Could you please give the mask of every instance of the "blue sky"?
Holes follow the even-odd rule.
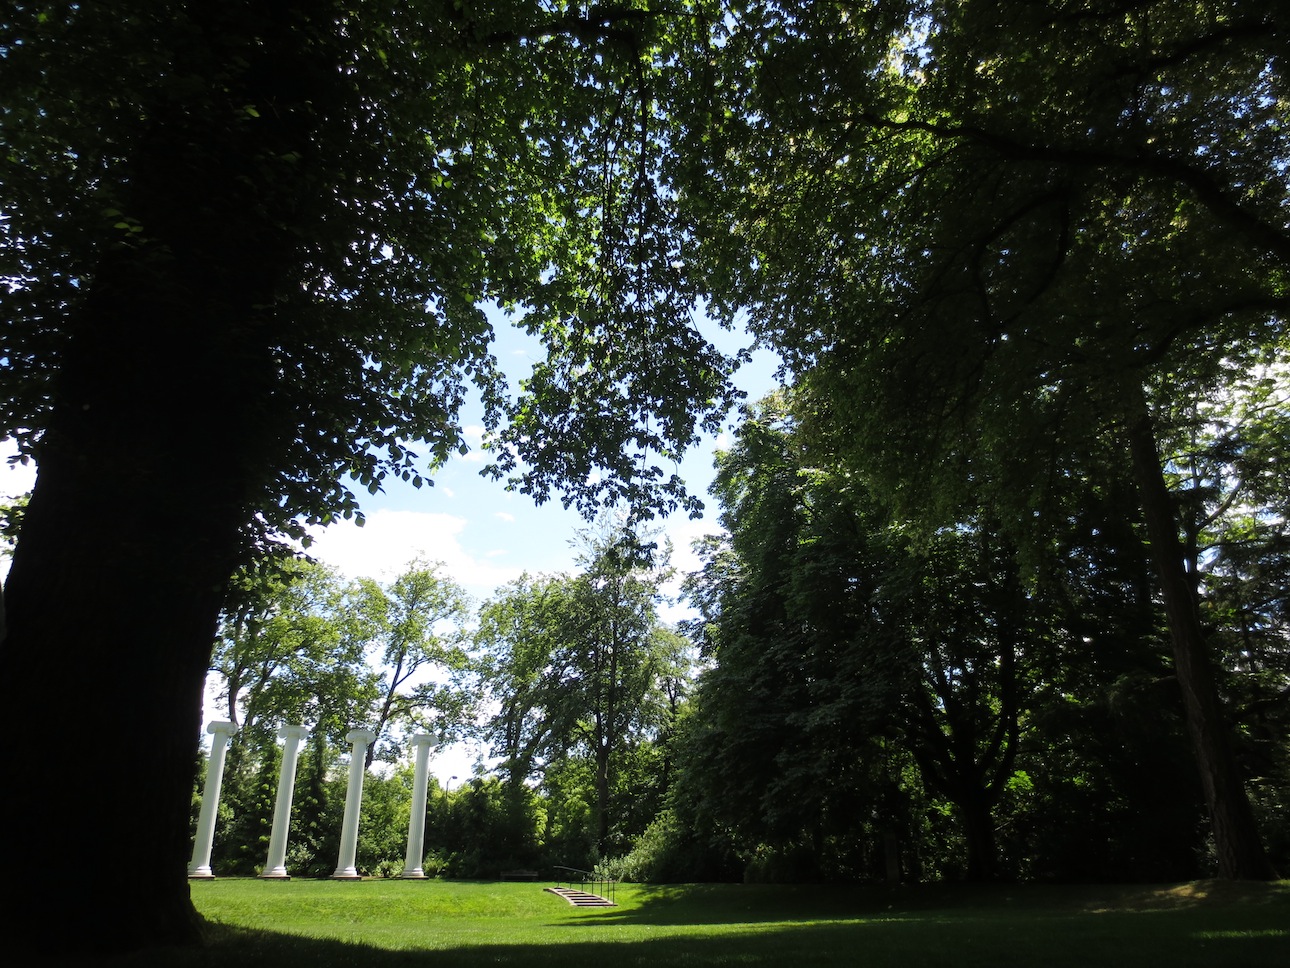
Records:
[[[507,492],[502,484],[479,476],[487,457],[479,448],[482,427],[468,415],[464,421],[472,452],[464,457],[455,457],[434,477],[434,485],[420,488],[396,480],[376,495],[360,494],[366,526],[344,521],[317,533],[311,553],[352,576],[391,579],[415,558],[443,562],[445,572],[478,601],[490,596],[497,588],[524,573],[568,571],[574,567],[576,553],[570,542],[587,523],[575,512],[564,510],[557,498],[539,506],[522,494]],[[690,489],[709,505],[703,519],[691,521],[680,514],[661,523],[675,546],[673,564],[685,571],[694,561],[688,550],[692,539],[716,529],[715,512],[707,495],[714,450],[725,442],[722,438],[706,438],[684,458],[678,470]],[[535,341],[515,330],[499,315],[495,317],[497,359],[513,381],[526,374],[538,350]],[[735,377],[752,400],[775,386],[775,357],[760,351]],[[747,343],[745,334],[725,333],[705,321],[703,328],[729,352]],[[668,617],[680,616],[673,608]]]
[[[344,521],[318,533],[310,552],[348,575],[390,580],[415,558],[443,563],[443,571],[478,602],[490,597],[498,587],[524,574],[566,572],[576,568],[574,538],[588,524],[575,511],[565,509],[554,499],[540,506],[524,495],[507,492],[502,484],[478,475],[487,458],[477,447],[482,428],[465,421],[472,450],[468,457],[455,457],[434,477],[434,486],[418,489],[399,481],[376,495],[361,494],[366,523],[362,528]],[[689,548],[695,538],[717,531],[716,510],[706,491],[713,475],[713,452],[726,443],[724,435],[704,438],[683,460],[678,470],[690,490],[705,500],[705,516],[692,521],[681,514],[661,522],[663,533],[673,542],[673,564],[680,575],[698,565]],[[736,382],[753,401],[774,388],[777,359],[769,352],[759,352],[736,375]],[[496,352],[500,363],[513,378],[525,372],[536,348],[520,334],[509,332],[499,322]],[[453,776],[464,779],[484,752],[465,743],[435,754],[431,768],[443,783]],[[726,333],[704,325],[722,348],[732,352],[747,341],[743,334]],[[663,609],[663,618],[673,622],[689,614],[683,602]]]
[[[523,573],[561,572],[574,570],[576,551],[571,542],[586,523],[576,512],[564,510],[557,499],[540,506],[524,495],[507,492],[502,484],[479,476],[486,457],[478,448],[482,428],[467,415],[465,420],[471,454],[453,458],[434,478],[434,484],[417,489],[398,480],[376,495],[359,492],[366,523],[362,528],[345,521],[319,531],[309,552],[348,576],[392,580],[414,559],[443,563],[443,571],[478,602]],[[673,565],[682,573],[695,567],[689,544],[699,536],[716,531],[715,510],[707,494],[714,450],[725,442],[720,438],[707,437],[683,459],[679,471],[691,491],[706,501],[705,517],[691,521],[680,514],[661,523],[674,546]],[[538,348],[498,315],[496,355],[513,380],[526,373]],[[735,377],[752,401],[775,387],[775,357],[761,351]],[[445,782],[452,774],[464,779],[481,751],[462,746],[436,755],[431,770]],[[0,494],[12,496],[31,490],[35,468],[0,464]],[[703,327],[722,348],[732,352],[747,341],[743,334],[725,333],[705,322]],[[683,606],[665,608],[664,618],[673,622],[687,614]],[[206,721],[223,718],[208,700]],[[7,445],[0,444],[3,457],[13,452]]]

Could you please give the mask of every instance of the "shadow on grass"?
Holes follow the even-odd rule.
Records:
[[[106,962],[57,962],[59,966],[100,965],[116,968],[437,968],[612,966],[706,966],[915,968],[922,966],[985,968],[1117,966],[1190,968],[1281,968],[1290,963],[1290,883],[1149,889],[1038,888],[920,889],[903,893],[856,889],[750,887],[746,890],[683,888],[638,889],[623,909],[580,912],[576,919],[551,926],[551,939],[540,943],[463,945],[449,948],[396,951],[368,945],[215,925],[208,946],[198,950],[158,950]],[[434,924],[426,923],[426,945],[434,944]],[[598,931],[564,931],[568,927],[602,929]]]
[[[962,883],[885,886],[773,885],[721,885],[637,886],[629,903],[617,908],[588,910],[582,918],[564,925],[574,927],[614,924],[698,925],[895,920],[914,918],[924,921],[978,917],[998,919],[1144,913],[1252,907],[1278,907],[1290,918],[1290,882],[1232,882],[1215,880],[1163,886],[1117,885],[967,884]]]

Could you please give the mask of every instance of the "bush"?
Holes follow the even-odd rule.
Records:
[[[608,872],[616,879],[639,883],[684,883],[737,881],[739,877],[740,864],[732,847],[719,838],[703,837],[683,824],[671,809],[667,808],[658,814],[624,857],[607,859],[597,868],[597,873]]]

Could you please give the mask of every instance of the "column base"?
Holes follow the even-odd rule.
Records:
[[[332,874],[330,879],[341,880],[361,880],[362,878],[355,869],[351,867],[352,868],[338,869]]]
[[[412,871],[406,871],[399,875],[399,879],[428,879],[426,874],[420,869],[416,869]]]
[[[259,875],[259,879],[286,880],[291,880],[290,875],[283,869],[276,869]]]

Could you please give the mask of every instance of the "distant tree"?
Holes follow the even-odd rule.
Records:
[[[983,513],[928,535],[901,523],[846,469],[831,465],[795,420],[785,393],[747,410],[730,449],[719,454],[715,487],[725,534],[706,543],[704,569],[687,580],[707,661],[684,732],[677,809],[711,830],[730,829],[758,877],[891,877],[900,862],[913,877],[920,871],[983,879],[1042,869],[1052,875],[1056,858],[1083,876],[1118,876],[1117,857],[1138,870],[1178,870],[1177,857],[1194,851],[1195,796],[1177,777],[1180,710],[1149,683],[1168,683],[1147,567],[1123,494],[1112,504],[1114,477],[1097,489],[1073,479],[1066,488],[1067,531],[1061,544],[1021,557],[1003,530]],[[1091,842],[1069,828],[1045,837],[1030,812],[1050,818],[1068,816],[1071,801],[1081,802],[1079,823],[1115,846],[1103,863],[1073,846]],[[1107,695],[1135,695],[1134,710],[1117,709]],[[957,829],[920,820],[944,811]],[[1149,805],[1155,811],[1146,831],[1134,820]],[[1159,843],[1149,861],[1136,841]],[[1081,795],[1079,784],[1098,791],[1096,805]],[[1139,723],[1129,738],[1117,730],[1129,719]]]
[[[498,711],[485,722],[483,736],[490,743],[493,755],[501,758],[499,766],[510,789],[518,791],[537,769],[542,758],[573,726],[560,703],[561,683],[574,671],[560,663],[564,619],[573,609],[568,582],[559,577],[533,577],[526,574],[503,587],[481,607],[475,639],[476,659],[486,691],[498,704]]]
[[[439,829],[440,848],[445,858],[445,872],[449,877],[470,878],[497,878],[501,871],[536,865],[541,856],[539,842],[540,808],[532,791],[520,798],[506,788],[506,784],[497,777],[475,776],[445,797],[447,817]]]
[[[879,598],[887,627],[906,640],[922,673],[907,694],[902,739],[929,791],[953,805],[965,844],[964,873],[969,880],[995,879],[1005,873],[999,858],[996,811],[1015,775],[1025,721],[1029,718],[1035,681],[1034,666],[1050,648],[1055,629],[1045,622],[1044,607],[1022,577],[1014,550],[984,518],[941,532],[895,561],[887,580],[892,588]]]
[[[356,865],[360,873],[369,876],[393,877],[402,871],[406,853],[412,792],[413,768],[411,763],[405,762],[388,773],[373,773],[365,778],[358,833]]]
[[[556,762],[573,757],[587,762],[593,827],[591,843],[601,856],[610,849],[616,804],[624,799],[617,782],[632,750],[639,741],[656,738],[666,725],[685,664],[683,641],[659,624],[656,608],[667,570],[651,563],[635,532],[620,525],[585,534],[584,570],[572,576],[518,580],[482,609],[476,641],[482,653],[485,681],[500,710],[486,727],[514,790],[537,769],[549,774]]]
[[[222,792],[220,815],[212,850],[212,869],[228,875],[250,876],[261,872],[267,860],[282,758],[280,747],[271,743],[256,750],[256,756],[230,757]],[[302,774],[309,778],[302,788],[302,810],[313,811],[324,799],[314,788],[313,757]]]
[[[681,807],[691,815],[711,818],[711,828],[731,830],[755,876],[783,879],[855,877],[870,831],[867,826],[889,781],[885,776],[909,681],[916,681],[919,658],[898,631],[888,633],[874,603],[900,553],[886,531],[887,516],[856,487],[803,454],[783,394],[746,410],[731,447],[718,455],[714,489],[724,533],[704,548],[704,569],[686,580],[686,591],[702,617],[691,626],[706,658],[682,741]]]
[[[1283,807],[1290,792],[1290,757],[1286,756],[1290,722],[1290,512],[1282,470],[1290,447],[1290,364],[1282,358],[1234,375],[1228,387],[1216,398],[1198,401],[1184,397],[1171,401],[1167,435],[1161,442],[1171,494],[1177,506],[1188,580],[1216,658],[1220,686],[1229,718],[1237,729],[1236,752],[1253,789],[1266,836],[1275,844],[1273,859],[1279,870],[1290,866],[1290,830]]]
[[[419,726],[441,732],[460,727],[471,718],[472,697],[464,679],[470,668],[465,648],[468,605],[463,589],[440,573],[442,566],[413,561],[387,588],[368,578],[359,582],[364,631],[379,680],[379,688],[365,720],[377,735],[367,749],[365,766],[370,767],[380,751],[387,759],[397,758],[398,750],[389,732],[396,726]]]
[[[223,613],[211,671],[218,677],[217,696],[224,705],[223,715],[240,727],[233,744],[239,749],[257,749],[276,742],[276,729],[283,724],[303,724],[336,743],[362,718],[377,695],[378,682],[364,655],[365,638],[357,592],[341,580],[333,568],[291,557],[276,557],[243,570],[235,579]]]
[[[1062,632],[1050,641],[1036,682],[1022,764],[1028,784],[1014,799],[1021,801],[1007,818],[1011,851],[1018,855],[1017,873],[1025,877],[1175,882],[1213,872],[1201,864],[1205,836],[1203,795],[1189,750],[1180,696],[1171,669],[1171,651],[1155,588],[1156,582],[1143,544],[1138,495],[1113,439],[1107,439],[1095,470],[1068,466],[1052,484],[1051,499],[1065,509],[1047,533],[1045,552],[1033,566],[1040,594],[1050,603]]]
[[[328,876],[335,870],[339,853],[348,772],[341,765],[338,746],[321,730],[315,730],[307,737],[307,746],[301,752],[295,783],[288,844],[287,869],[295,875],[320,877]],[[267,856],[267,846],[256,859],[261,868]]]

